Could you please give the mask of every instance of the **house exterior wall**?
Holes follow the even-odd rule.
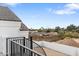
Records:
[[[12,37],[10,36],[14,37],[12,36],[16,37],[14,36],[21,36],[19,35],[21,34],[17,35],[20,31],[19,31],[21,24],[21,22],[17,22],[7,21],[0,21],[0,36],[3,37]]]
[[[20,30],[19,30],[21,26],[21,22],[8,21],[0,21],[0,53],[3,53],[3,55],[6,55],[6,38],[11,37],[22,37],[26,36],[27,38],[28,34],[27,36],[28,32],[25,32],[24,34],[24,31],[22,34]],[[25,36],[25,33],[27,34]]]
[[[29,31],[20,31],[21,35],[22,36],[28,38],[29,36]]]

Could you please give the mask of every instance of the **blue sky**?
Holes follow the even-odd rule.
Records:
[[[46,3],[35,3],[37,4],[31,3],[27,3],[23,4],[25,3],[21,4],[20,3],[18,4],[8,4],[8,7],[21,19],[28,28],[38,28],[42,27],[47,28],[53,28],[57,26],[64,27],[69,26],[67,25],[73,24],[78,26],[79,24],[79,4],[71,3],[66,4],[68,3],[48,3],[50,4]]]

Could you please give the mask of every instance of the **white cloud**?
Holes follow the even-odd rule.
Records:
[[[6,3],[6,4],[11,6],[15,6],[19,3]]]
[[[65,15],[71,14],[75,14],[77,12],[72,10],[62,9],[64,10],[56,10],[52,12],[59,15],[62,15],[67,14]]]
[[[68,4],[64,5],[64,8],[62,9],[56,10],[52,10],[52,14],[53,13],[60,15],[65,15],[63,14],[67,15],[72,14],[76,14],[78,12],[75,10],[79,10],[79,4],[77,3],[71,3],[73,4]]]
[[[79,9],[79,3],[73,3],[71,4],[67,4],[64,6],[70,9]]]
[[[0,6],[6,6],[4,7],[10,6],[14,7],[15,6],[19,3],[0,3]]]

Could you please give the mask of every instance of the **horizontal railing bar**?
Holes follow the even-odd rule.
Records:
[[[33,40],[33,44],[34,43],[42,49],[45,55],[46,55],[46,54],[43,48],[35,42]]]
[[[6,39],[20,39],[18,38],[22,39],[21,38],[23,39],[25,37],[11,37]]]
[[[36,54],[40,56],[45,56],[29,48],[18,43],[14,41],[10,40],[10,41],[14,42],[14,43],[19,45],[27,49]]]

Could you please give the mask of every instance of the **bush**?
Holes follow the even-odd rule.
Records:
[[[75,32],[65,32],[64,37],[68,37],[75,38],[79,38],[79,33]]]

